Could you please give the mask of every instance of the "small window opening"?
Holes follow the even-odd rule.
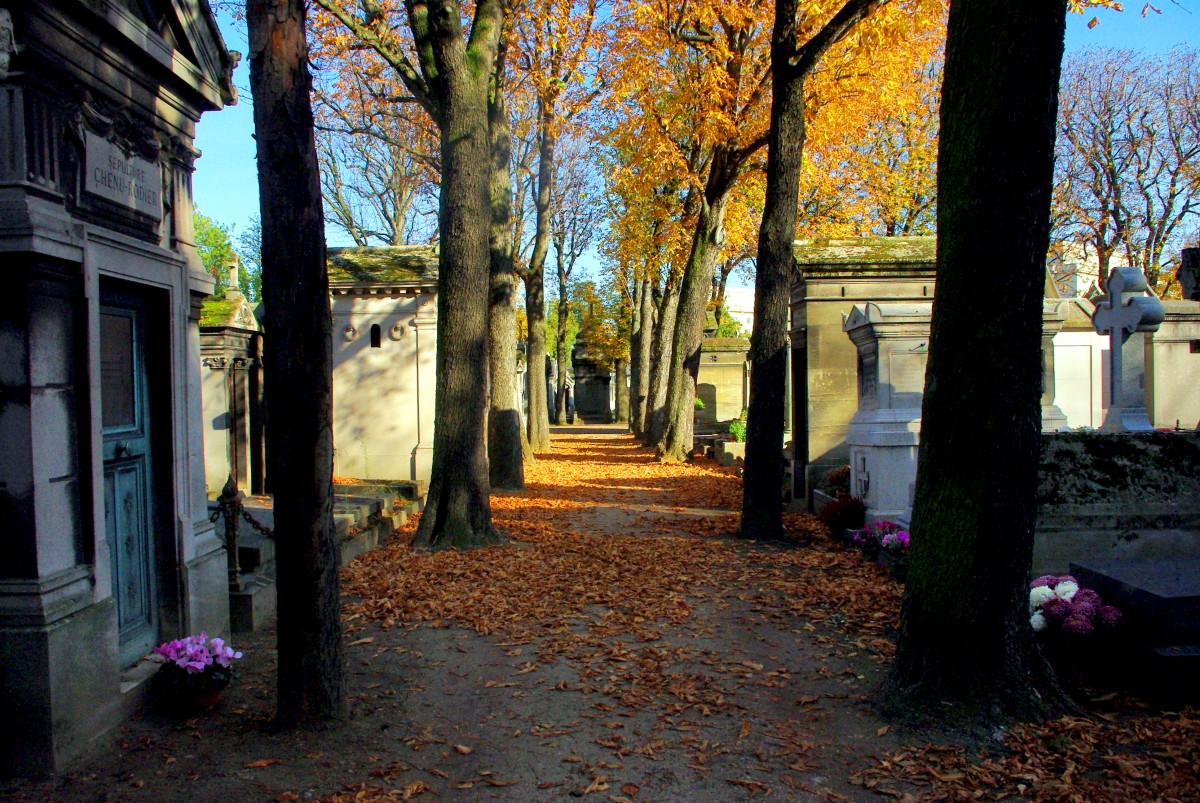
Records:
[[[381,348],[381,327],[377,324],[372,324],[370,332],[370,348]]]

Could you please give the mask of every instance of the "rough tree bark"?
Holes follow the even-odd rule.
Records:
[[[650,383],[651,361],[650,356],[654,338],[654,313],[652,283],[649,278],[644,278],[638,284],[635,315],[635,338],[631,343],[631,385],[630,389],[631,403],[630,426],[634,435],[639,438],[644,437],[647,424],[647,411]]]
[[[673,340],[680,295],[680,279],[667,271],[653,330],[649,390],[647,401],[645,437],[644,442],[649,446],[655,445],[662,437],[666,424],[665,406],[672,359]]]
[[[671,359],[664,410],[664,426],[661,436],[655,444],[659,456],[665,461],[684,461],[691,456],[693,444],[694,404],[706,309],[711,291],[711,279],[724,239],[723,227],[725,210],[736,176],[738,165],[724,149],[718,149],[714,155],[688,261],[683,274],[673,335]]]
[[[626,383],[626,377],[629,365],[628,361],[624,359],[616,359],[613,371],[613,381],[615,385],[615,399],[616,405],[615,414],[617,423],[628,423],[630,416],[630,398],[629,389]]]
[[[760,232],[755,287],[755,316],[749,357],[752,365],[743,484],[743,501],[739,535],[746,538],[781,539],[783,444],[787,348],[787,323],[793,260],[792,250],[797,214],[799,180],[805,137],[804,83],[826,52],[884,0],[850,0],[815,35],[796,47],[799,0],[776,0],[771,50],[772,68],[772,103],[769,136],[766,198]]]
[[[561,245],[556,249],[557,259],[557,271],[559,290],[557,306],[556,349],[557,378],[555,412],[555,423],[561,426],[568,424],[567,415],[566,382],[567,362],[571,357],[565,350],[569,307],[567,274],[565,254]]]
[[[480,390],[488,385],[488,304],[490,279],[491,179],[491,142],[489,128],[489,85],[493,73],[503,16],[499,0],[484,0],[477,5],[470,40],[463,40],[460,5],[454,0],[437,0],[427,5],[427,16],[411,15],[427,80],[437,88],[436,99],[441,141],[440,242],[435,407],[435,435],[431,482],[414,546],[429,548],[464,548],[503,541],[491,522],[485,436],[488,397]]]
[[[551,448],[549,430],[549,412],[545,376],[547,351],[545,325],[544,266],[550,245],[551,227],[551,199],[556,141],[552,127],[552,113],[544,107],[539,115],[539,161],[536,201],[535,241],[528,268],[524,274],[526,293],[527,343],[529,388],[528,439],[534,452],[545,452]]]
[[[346,712],[337,548],[332,513],[332,319],[330,314],[321,194],[311,108],[304,0],[248,0],[247,12],[262,227],[262,288],[270,340],[264,368],[266,387],[287,394],[287,404],[273,404],[266,434],[271,445],[269,470],[273,480],[277,559],[278,631],[277,722],[284,726],[341,718]]]
[[[506,83],[506,37],[501,34],[489,103],[489,118],[492,157],[491,196],[489,331],[490,401],[488,413],[488,455],[490,484],[492,488],[515,490],[524,488],[523,454],[529,452],[516,396],[518,377],[516,367],[516,312],[517,278],[513,258],[513,228],[511,218],[511,129],[505,101]]]
[[[942,718],[953,702],[964,717],[986,721],[1001,713],[1023,717],[1045,716],[1069,704],[1036,647],[1028,620],[1028,574],[1032,552],[1040,429],[1041,309],[1047,248],[1059,73],[1063,49],[1065,0],[1016,0],[1003,4],[972,0],[954,0],[950,5],[938,164],[938,221],[937,290],[931,326],[909,569],[898,652],[891,674],[891,691],[904,703]],[[982,319],[976,299],[981,276],[992,280],[987,309]]]

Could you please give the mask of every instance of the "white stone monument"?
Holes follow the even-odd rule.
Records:
[[[1111,271],[1106,284],[1107,295],[1099,299],[1092,323],[1098,332],[1111,337],[1109,386],[1111,402],[1101,431],[1148,431],[1153,429],[1145,404],[1145,333],[1157,331],[1165,316],[1164,304],[1149,289],[1145,276],[1135,267],[1118,267]]]
[[[850,450],[851,470],[851,493],[865,501],[868,519],[907,522],[910,515],[916,474],[921,414],[932,304],[928,303],[854,304],[842,327],[857,348],[858,408],[849,425],[846,438]]]

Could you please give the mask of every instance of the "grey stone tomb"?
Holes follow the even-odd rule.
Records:
[[[1155,295],[1146,293],[1149,289],[1145,276],[1134,267],[1118,267],[1111,271],[1106,285],[1107,295],[1099,300],[1093,320],[1097,332],[1111,336],[1110,363],[1110,404],[1101,431],[1148,431],[1153,429],[1145,405],[1144,377],[1145,373],[1145,344],[1144,333],[1157,331],[1165,316],[1165,307]]]
[[[854,304],[842,327],[857,348],[858,410],[850,421],[846,441],[850,448],[851,492],[865,501],[869,520],[889,519],[906,522],[911,514],[913,488],[915,480],[932,303]]]

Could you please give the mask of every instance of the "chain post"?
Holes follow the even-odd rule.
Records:
[[[229,587],[231,591],[241,591],[239,552],[238,546],[239,540],[238,532],[240,519],[243,511],[242,501],[243,495],[239,490],[234,480],[230,474],[218,500],[223,517],[225,530],[229,580]]]

